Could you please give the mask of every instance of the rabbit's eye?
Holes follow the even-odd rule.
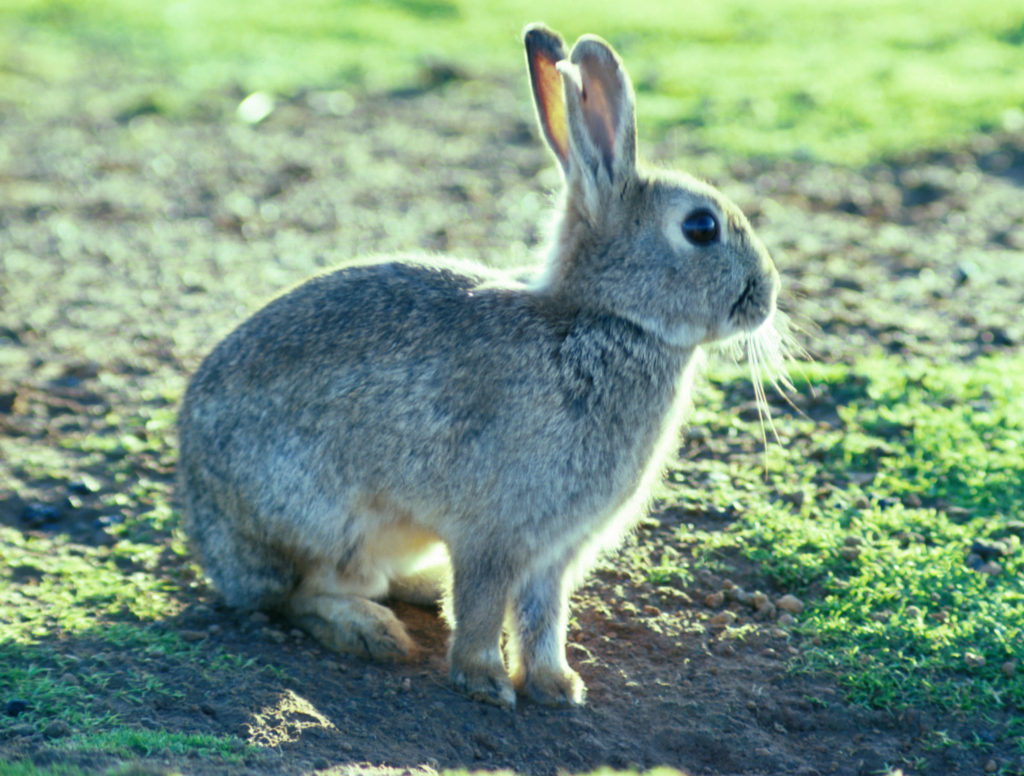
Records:
[[[682,231],[687,240],[693,244],[700,246],[707,245],[718,240],[720,232],[718,220],[710,211],[701,209],[690,213],[683,222]]]

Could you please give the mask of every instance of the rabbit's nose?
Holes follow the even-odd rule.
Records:
[[[779,278],[777,270],[770,262],[762,271],[753,273],[747,278],[739,294],[729,310],[729,320],[742,329],[753,330],[762,324],[774,311],[779,288]]]

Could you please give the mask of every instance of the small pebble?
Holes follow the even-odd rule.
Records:
[[[294,639],[301,640],[305,638],[305,632],[298,628],[294,628],[289,631],[289,635]]]
[[[1015,675],[1018,664],[1016,660],[1010,660],[1003,663],[1001,667],[1002,672],[1007,678],[1011,678]]]
[[[987,662],[984,656],[970,652],[964,654],[964,662],[970,667],[983,667]]]
[[[287,640],[287,636],[282,631],[268,627],[263,629],[263,632],[265,636],[279,644],[283,643]]]
[[[189,630],[183,630],[179,632],[179,636],[186,642],[197,642],[206,639],[209,634],[205,631]]]
[[[970,552],[978,555],[985,560],[991,560],[1007,554],[1007,545],[998,541],[975,540],[970,547]]]
[[[58,719],[50,722],[44,729],[43,734],[47,739],[52,739],[66,737],[71,733],[71,728],[67,722],[63,720]]]
[[[720,591],[716,591],[707,595],[704,599],[704,604],[709,608],[718,608],[723,605],[725,598],[724,594]]]
[[[776,601],[776,606],[786,612],[793,614],[800,614],[804,609],[804,603],[794,595],[790,594],[785,594]]]
[[[859,537],[854,535],[850,535],[845,537],[843,542],[844,546],[851,547],[858,547],[862,545],[864,541]]]
[[[93,477],[87,474],[83,474],[79,479],[69,482],[67,487],[70,492],[79,495],[88,495],[98,492],[101,488],[100,483]]]
[[[724,628],[736,622],[737,616],[734,612],[726,610],[717,614],[710,618],[710,625],[714,628]]]
[[[985,763],[984,769],[986,773],[993,773],[998,770],[999,766],[996,760],[991,759]]]
[[[790,627],[796,624],[796,619],[791,613],[785,612],[779,616],[777,620],[778,625],[785,627]]]
[[[30,704],[26,700],[15,698],[9,700],[6,702],[4,712],[6,716],[12,717],[16,717],[30,708]]]
[[[768,596],[762,592],[758,591],[751,595],[751,604],[755,609],[759,609],[768,603]]]
[[[737,587],[731,593],[731,597],[738,602],[748,606],[752,605],[752,595],[741,588]]]
[[[853,546],[845,546],[839,549],[839,553],[842,558],[847,561],[853,561],[859,558],[861,551],[859,547]]]
[[[272,96],[266,92],[258,91],[250,94],[237,105],[236,114],[240,120],[248,124],[258,124],[268,117],[274,110],[275,102]]]
[[[400,686],[402,692],[410,692],[412,688],[412,683],[410,677],[406,677],[402,679]]]
[[[265,613],[261,611],[254,611],[249,616],[249,621],[254,624],[259,625],[266,625],[270,620],[269,616]]]
[[[980,573],[994,576],[999,574],[1002,572],[1002,568],[1000,564],[994,561],[989,561],[976,570]]]
[[[23,521],[33,527],[38,527],[43,525],[55,523],[60,521],[62,516],[59,508],[48,504],[38,503],[31,503],[26,505],[22,513],[21,517]]]
[[[908,493],[903,498],[904,505],[909,508],[917,509],[922,507],[923,503],[920,497],[917,493]]]
[[[769,602],[765,602],[764,604],[756,609],[755,616],[757,619],[762,621],[771,620],[775,618],[777,611],[775,606]]]
[[[222,627],[218,624],[214,623],[207,627],[207,631],[210,635],[214,636],[219,635],[222,631]]]

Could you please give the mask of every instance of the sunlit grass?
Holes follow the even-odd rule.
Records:
[[[674,497],[697,508],[737,506],[737,519],[722,531],[680,530],[681,542],[693,546],[700,563],[728,563],[738,554],[757,562],[773,585],[806,598],[810,606],[801,619],[801,629],[817,641],[797,661],[799,668],[830,671],[855,700],[890,709],[922,704],[971,713],[1024,708],[1024,672],[1012,663],[1024,653],[1024,524],[1019,520],[1024,506],[1024,405],[1024,355],[1004,355],[981,359],[969,367],[901,361],[890,357],[869,357],[852,366],[807,367],[811,382],[827,403],[836,402],[837,420],[823,423],[796,416],[775,419],[784,443],[759,462],[711,459],[685,465],[699,483],[675,488]],[[977,541],[998,543],[1003,552],[986,571],[969,554]],[[729,435],[713,405],[697,421],[712,424],[711,438]],[[710,389],[710,399],[722,401],[722,393]],[[803,392],[813,389],[807,382],[797,382]],[[725,382],[724,391],[735,391],[735,383]]]
[[[475,4],[464,0],[408,0],[404,2],[309,0],[286,4],[258,0],[147,2],[104,0],[87,3],[47,0],[11,0],[0,13],[0,40],[6,52],[0,60],[0,90],[26,101],[40,99],[39,82],[93,73],[104,79],[104,62],[130,65],[146,86],[138,96],[147,110],[186,111],[226,88],[290,95],[303,88],[374,90],[422,86],[438,79],[437,63],[452,67],[468,80],[521,72],[519,33],[526,23],[543,19],[570,38],[593,31],[611,40],[625,57],[638,89],[644,133],[679,129],[679,139],[741,154],[804,155],[851,163],[937,144],[975,131],[1024,126],[1024,79],[1020,79],[1024,10],[1012,0],[978,3],[956,0],[922,10],[918,3],[882,0],[815,3],[808,0],[778,0],[768,3],[651,0],[589,8],[583,25],[577,4],[556,0],[539,8],[522,0]]]
[[[0,588],[0,642],[25,644],[55,633],[73,634],[92,628],[112,616],[151,621],[177,613],[178,603],[173,594],[174,586],[143,571],[126,571],[117,564],[118,557],[128,558],[134,563],[147,563],[161,551],[157,546],[123,541],[112,551],[67,542],[58,537],[38,538],[1,525],[0,534],[6,566],[33,580],[30,584],[6,585]]]
[[[0,699],[24,699],[28,705],[15,721],[42,729],[55,720],[67,723],[71,736],[59,738],[52,746],[69,751],[102,751],[114,755],[191,754],[237,760],[246,746],[235,737],[194,736],[158,729],[141,729],[111,705],[114,700],[123,707],[144,707],[158,697],[180,700],[182,692],[164,679],[168,666],[189,667],[196,677],[243,669],[244,659],[183,640],[177,628],[170,624],[182,608],[178,584],[155,569],[165,545],[123,538],[115,547],[93,547],[70,541],[61,535],[28,534],[0,525],[0,557],[7,573],[20,583],[0,585]]]

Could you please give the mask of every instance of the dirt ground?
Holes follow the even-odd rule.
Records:
[[[81,82],[43,89],[37,106],[0,105],[0,301],[0,431],[66,461],[66,477],[32,477],[14,461],[2,462],[18,489],[0,490],[0,521],[25,531],[60,532],[88,546],[108,544],[99,498],[146,480],[163,487],[173,481],[173,455],[144,451],[76,468],[65,441],[121,433],[124,420],[172,404],[199,360],[222,334],[266,297],[321,268],[362,253],[424,248],[512,263],[540,244],[556,172],[533,129],[526,87],[522,82],[457,82],[419,92],[354,98],[344,93],[309,92],[281,102],[261,124],[247,125],[233,114],[241,94],[210,93],[184,118],[165,119],[151,98],[155,85],[120,74],[84,74]],[[680,520],[708,529],[726,526],[728,515],[659,509],[620,553],[604,562],[575,597],[569,657],[589,687],[586,707],[556,711],[523,703],[512,712],[467,701],[445,685],[444,626],[433,611],[397,607],[426,656],[412,665],[382,666],[328,653],[281,622],[227,611],[199,580],[183,588],[180,614],[155,626],[253,662],[251,670],[199,672],[193,663],[148,658],[79,636],[53,634],[54,653],[75,655],[78,681],[113,666],[125,675],[142,661],[183,696],[143,695],[139,705],[97,689],[96,708],[120,715],[129,727],[237,736],[262,748],[233,767],[199,756],[140,757],[138,772],[243,773],[355,772],[374,767],[417,773],[452,767],[515,770],[524,774],[667,765],[695,774],[874,774],[898,767],[908,774],[982,773],[991,758],[1010,773],[1024,765],[1006,743],[972,749],[930,746],[935,731],[985,740],[996,721],[943,718],[924,708],[893,714],[848,705],[830,677],[793,674],[787,666],[807,638],[725,601],[753,630],[742,642],[713,627],[706,596],[730,587],[722,572],[694,567],[694,583],[651,584],[641,570],[644,559],[660,557]],[[805,162],[735,162],[670,137],[646,155],[711,178],[745,209],[777,259],[786,289],[781,303],[804,330],[801,339],[820,361],[845,360],[877,344],[891,352],[957,360],[1023,344],[1024,141],[1006,136],[982,136],[952,151],[919,154],[859,171]],[[44,735],[7,725],[0,736],[0,760],[65,761],[96,771],[119,761],[103,754],[57,753]],[[730,581],[776,599],[785,593],[733,558]],[[188,572],[167,552],[156,572],[187,583]],[[700,434],[687,435],[682,460],[710,453]],[[751,439],[735,452],[757,456],[761,440]],[[122,508],[127,519],[147,506],[129,499]],[[32,573],[23,569],[5,582],[23,585]],[[49,518],[30,506],[53,505]]]

